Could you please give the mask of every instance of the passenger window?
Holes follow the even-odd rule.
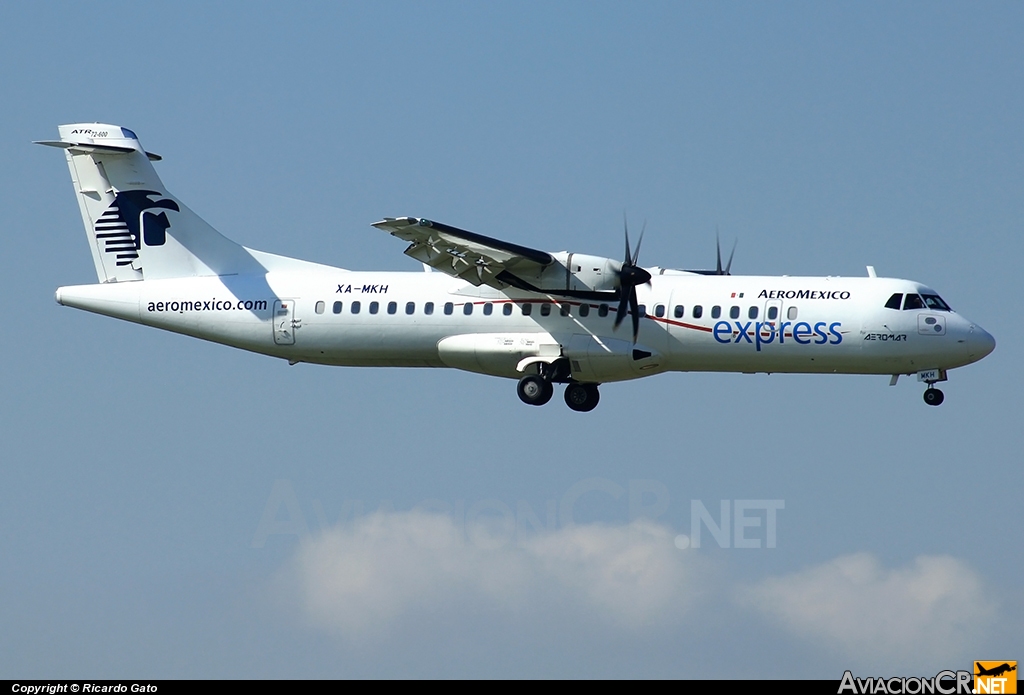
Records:
[[[464,306],[463,311],[464,315],[471,315],[473,312],[473,303],[468,302],[463,305]]]
[[[798,308],[795,306],[790,306],[787,311],[787,316],[789,320],[796,320],[798,313]]]
[[[912,310],[925,308],[924,303],[920,296],[916,294],[907,294],[904,301],[903,310]]]
[[[513,310],[513,305],[510,303],[504,303],[502,310],[504,315],[507,316],[511,315]]]
[[[407,302],[405,309],[405,313],[408,315],[412,315],[415,311],[415,302]]]
[[[542,303],[540,312],[542,316],[549,316],[551,312],[551,304],[547,303]]]
[[[646,305],[642,304],[638,305],[638,315],[641,317],[645,317],[647,316]]]
[[[343,307],[343,303],[339,301],[335,301],[332,308],[334,314],[341,314]]]
[[[773,321],[778,318],[778,306],[769,306],[767,313],[767,318]]]
[[[375,301],[369,303],[368,309],[370,314],[377,314],[379,309],[379,302]]]
[[[684,307],[681,305],[675,305],[673,314],[676,319],[683,318],[684,314]]]
[[[562,303],[559,308],[561,316],[565,317],[570,315],[570,304],[566,303]]]
[[[387,313],[394,315],[397,311],[397,302],[392,301],[388,303],[387,308]]]
[[[454,306],[452,302],[446,302],[443,309],[445,315],[452,315]]]
[[[318,301],[315,306],[315,312],[318,314],[323,314],[325,310],[325,301]]]
[[[532,311],[532,304],[528,303],[524,303],[522,306],[522,315],[527,316],[531,315]]]
[[[752,319],[756,319],[758,316],[758,306],[751,306],[748,310],[748,318]]]
[[[609,312],[609,308],[607,304],[599,305],[598,313],[599,317],[607,317]]]
[[[491,303],[485,303],[483,306],[483,311],[484,315],[491,315],[493,311],[493,304]]]
[[[588,317],[590,309],[590,305],[584,303],[579,306],[579,313],[580,317]]]
[[[899,310],[901,307],[903,297],[903,293],[893,293],[885,304],[885,308]]]
[[[359,314],[361,309],[361,303],[358,301],[353,301],[350,306],[352,314]]]
[[[714,320],[720,318],[721,314],[721,307],[716,305],[712,307],[711,312],[711,316]]]
[[[734,319],[738,318],[740,314],[740,309],[737,305],[730,308],[730,318]]]
[[[662,319],[665,315],[665,305],[659,304],[655,306],[655,316]]]
[[[424,315],[432,315],[434,308],[434,302],[427,302],[424,306]]]
[[[692,310],[694,319],[700,319],[702,316],[703,310],[701,305],[695,305]]]
[[[945,311],[952,311],[950,307],[937,295],[931,294],[922,295],[927,308],[934,310]]]

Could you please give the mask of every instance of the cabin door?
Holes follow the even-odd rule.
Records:
[[[274,305],[273,322],[273,334],[275,343],[279,345],[291,345],[295,343],[295,330],[294,301],[282,299],[275,301]]]

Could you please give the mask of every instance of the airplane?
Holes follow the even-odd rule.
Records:
[[[572,252],[548,252],[485,236],[421,217],[387,217],[372,225],[409,244],[404,253],[422,263],[425,272],[352,271],[250,249],[228,240],[165,189],[152,163],[162,158],[143,149],[134,131],[115,125],[93,123],[58,126],[59,140],[37,143],[64,149],[99,282],[56,289],[57,303],[298,363],[345,366],[447,367],[517,380],[517,395],[526,404],[540,406],[551,400],[555,384],[564,384],[564,401],[573,411],[589,412],[599,403],[599,385],[674,371],[888,375],[893,386],[901,375],[914,375],[925,384],[924,402],[937,407],[945,397],[935,384],[946,381],[948,371],[980,360],[994,350],[994,336],[956,312],[932,288],[914,281],[878,277],[870,265],[866,277],[732,276],[732,255],[723,269],[720,248],[715,269],[690,271],[638,265],[641,237],[633,249],[626,229],[624,260]]]
[[[991,676],[998,677],[1008,672],[1016,670],[1016,665],[1011,666],[1009,663],[1004,663],[998,666],[988,669],[983,668],[976,662],[977,671],[976,676]]]

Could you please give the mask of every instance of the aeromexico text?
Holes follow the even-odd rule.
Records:
[[[762,289],[758,296],[759,299],[807,299],[814,300],[818,299],[831,300],[845,300],[850,298],[851,294],[849,291],[828,291],[806,290],[768,290]]]

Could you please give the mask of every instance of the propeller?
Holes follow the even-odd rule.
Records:
[[[729,255],[728,261],[723,269],[719,231],[716,225],[716,268],[713,270],[689,270],[685,272],[708,276],[719,275],[731,275],[731,267],[738,241],[738,238],[734,243],[732,249]]]
[[[636,291],[636,285],[651,284],[651,276],[649,272],[637,265],[640,248],[646,223],[642,229],[634,252],[631,252],[627,222],[624,216],[625,250],[625,258],[621,267],[617,272],[619,283],[619,303],[614,324],[616,331],[628,312],[632,314],[633,344],[637,341],[639,330],[639,307]]]

